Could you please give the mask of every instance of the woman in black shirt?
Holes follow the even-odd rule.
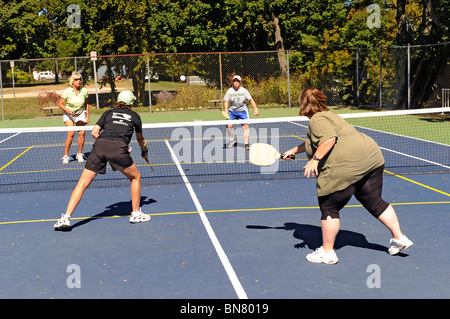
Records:
[[[106,173],[106,165],[109,162],[113,170],[118,170],[124,174],[131,182],[131,193],[132,211],[130,219],[130,223],[137,223],[149,221],[151,217],[140,210],[140,205],[141,187],[140,174],[129,153],[129,146],[133,133],[136,132],[136,137],[142,151],[142,157],[148,160],[148,150],[146,141],[142,133],[142,123],[139,115],[130,109],[137,97],[130,91],[122,91],[118,97],[118,106],[105,112],[98,121],[91,133],[96,140],[89,156],[82,174],[77,185],[71,195],[65,214],[62,214],[61,218],[53,227],[58,230],[70,227],[70,217],[80,201],[85,190],[97,175]]]

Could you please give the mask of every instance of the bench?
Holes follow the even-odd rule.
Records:
[[[217,103],[221,103],[224,101],[222,100],[208,100],[208,103],[214,103],[214,108],[216,108],[217,104]]]
[[[53,110],[59,110],[63,111],[57,106],[46,106],[48,107],[43,107],[42,109],[44,112],[50,110],[50,115],[53,116]]]

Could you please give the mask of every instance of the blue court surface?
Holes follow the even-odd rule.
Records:
[[[399,256],[390,256],[387,252],[390,233],[355,201],[341,212],[341,230],[336,241],[336,252],[340,259],[337,265],[311,264],[304,257],[321,245],[320,217],[312,180],[282,180],[192,184],[192,192],[183,184],[144,187],[142,191],[142,208],[153,217],[149,223],[129,224],[130,203],[128,187],[89,189],[75,212],[71,230],[63,232],[53,230],[53,224],[65,208],[71,192],[67,190],[10,194],[0,194],[2,206],[0,223],[2,238],[0,245],[1,263],[1,298],[126,298],[177,299],[237,299],[374,298],[450,298],[449,241],[448,233],[450,204],[448,175],[418,175],[405,178],[385,176],[384,198],[395,206],[402,229],[415,244]]]
[[[117,187],[109,187],[108,182],[121,174],[110,170],[94,181],[97,185],[87,189],[73,216],[70,230],[54,231],[53,226],[65,209],[84,164],[73,161],[63,168],[60,159],[65,132],[51,143],[40,142],[46,135],[33,134],[27,139],[18,140],[26,134],[0,135],[0,181],[1,191],[0,232],[0,298],[77,299],[108,299],[231,300],[365,299],[446,299],[450,297],[449,245],[450,174],[430,173],[428,167],[435,166],[448,171],[448,157],[436,155],[437,151],[422,153],[420,147],[401,148],[406,142],[395,136],[388,139],[392,145],[380,142],[387,164],[398,163],[405,168],[427,156],[426,164],[415,168],[420,174],[403,174],[396,171],[396,165],[387,166],[383,191],[384,199],[393,205],[397,213],[402,230],[415,244],[395,257],[387,253],[391,233],[353,198],[341,213],[341,228],[335,246],[339,261],[336,265],[314,264],[306,261],[305,256],[321,246],[320,212],[318,206],[314,179],[301,178],[304,160],[277,162],[277,178],[265,179],[272,173],[239,159],[240,145],[229,153],[238,160],[231,162],[217,160],[217,150],[222,150],[222,139],[216,146],[210,137],[195,140],[195,131],[184,129],[149,139],[150,159],[155,169],[154,174],[139,156],[136,144],[132,143],[134,157],[145,182],[141,197],[141,209],[152,216],[150,223],[130,224],[128,219],[131,211],[129,181],[113,182]],[[281,129],[268,127],[258,129],[259,135],[273,129],[278,136],[279,150],[285,150],[299,143],[298,136],[290,135],[293,128]],[[196,158],[182,150],[185,145],[201,148],[204,158]],[[223,177],[222,181],[207,178],[208,172]],[[227,178],[245,170],[244,178]],[[44,154],[48,160],[36,161],[40,154]],[[438,148],[448,155],[448,145]],[[93,142],[87,139],[86,154]],[[181,308],[171,309],[181,314]],[[286,180],[284,173],[292,175]]]

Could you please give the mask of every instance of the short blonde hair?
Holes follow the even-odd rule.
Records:
[[[82,76],[79,72],[75,71],[73,71],[69,79],[69,83],[71,87],[73,84],[74,79],[80,77],[82,80],[83,82],[83,78]]]

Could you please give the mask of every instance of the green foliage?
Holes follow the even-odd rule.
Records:
[[[218,92],[214,89],[203,86],[185,85],[176,92],[162,91],[156,95],[157,103],[156,107],[160,109],[168,110],[185,109],[193,109],[206,108],[211,106],[208,100],[217,99]]]
[[[150,53],[259,51],[274,50],[280,47],[280,39],[275,40],[275,18],[279,25],[284,50],[297,51],[290,55],[290,70],[292,77],[300,79],[301,85],[314,85],[318,83],[336,87],[345,90],[355,84],[346,82],[348,68],[353,68],[355,49],[395,45],[433,43],[449,41],[450,16],[448,12],[450,0],[416,0],[404,1],[406,16],[406,33],[399,35],[397,16],[401,1],[391,0],[248,0],[138,0],[130,1],[96,0],[0,0],[0,60],[12,59],[87,56],[90,51],[97,51],[99,55],[116,55]],[[255,92],[261,92],[261,101],[284,103],[284,80],[275,74],[268,78],[260,79],[255,88]],[[377,72],[377,54],[369,54],[364,58],[368,74],[361,85],[366,86],[368,95],[375,95],[375,79],[370,77]],[[141,98],[144,93],[144,75],[136,71],[147,61],[138,61],[136,65],[131,65],[134,92]],[[369,28],[367,21],[369,14],[367,9],[370,4],[378,4],[380,8],[381,28]],[[196,68],[195,58],[190,65],[175,62],[170,68],[174,76],[184,73],[186,68]],[[60,71],[70,71],[72,66],[68,60],[57,65]],[[77,5],[80,12],[67,11],[70,5]],[[75,15],[80,19],[76,25],[68,26]],[[109,64],[108,73],[115,65]],[[83,72],[90,72],[88,65]],[[28,81],[24,75],[21,81]],[[114,89],[114,79],[110,83]],[[344,100],[352,98],[345,95]],[[159,62],[154,60],[151,65]]]
[[[15,83],[22,84],[30,83],[32,80],[32,79],[28,73],[22,70],[18,70],[16,67],[14,70],[14,75]],[[8,79],[12,79],[12,70],[10,69],[8,69],[7,73],[7,77]]]

